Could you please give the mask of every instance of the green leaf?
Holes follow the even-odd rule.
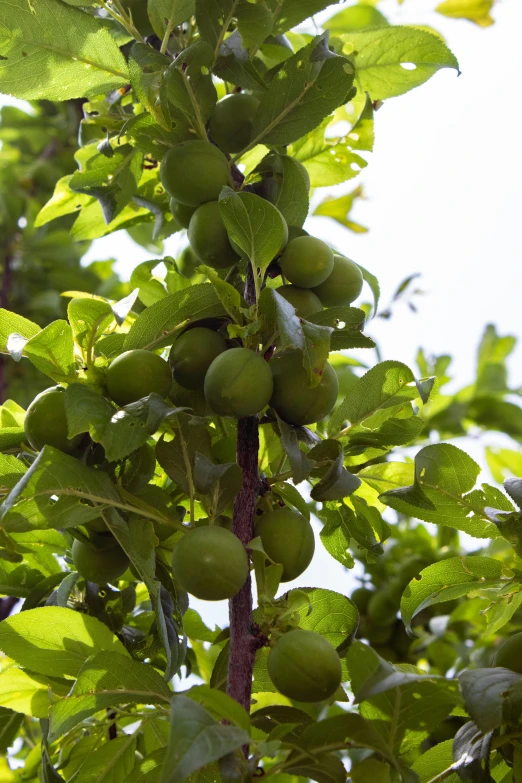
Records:
[[[212,285],[205,283],[187,288],[170,295],[144,310],[135,321],[130,329],[125,342],[125,350],[140,348],[154,350],[172,344],[176,334],[181,331],[192,321],[208,318],[226,316],[226,312],[220,302]]]
[[[517,340],[512,336],[499,336],[494,325],[489,324],[485,329],[479,347],[474,395],[478,396],[508,392],[506,359],[513,353]]]
[[[350,568],[354,567],[354,561],[348,547],[354,542],[358,548],[365,550],[367,562],[375,562],[376,558],[383,553],[383,542],[390,536],[390,530],[375,507],[367,505],[362,498],[352,495],[351,500],[353,508],[344,503],[325,503],[321,511],[316,512],[325,525],[321,533],[321,541],[329,553],[346,567]]]
[[[62,101],[70,98],[89,97],[108,92],[128,82],[128,73],[124,57],[109,32],[92,16],[56,0],[32,0],[31,6],[24,0],[3,0],[0,4],[0,56],[0,89],[4,92],[26,100],[39,99]]]
[[[214,464],[209,458],[197,452],[194,459],[194,484],[197,492],[202,495],[201,501],[210,518],[214,518],[225,511],[234,501],[242,486],[242,471],[237,463]]]
[[[136,740],[134,736],[128,736],[124,735],[102,745],[89,754],[74,777],[75,783],[126,783],[134,767],[136,750]]]
[[[176,428],[176,437],[170,441],[166,441],[163,437],[158,443],[156,449],[156,458],[171,480],[189,496],[193,477],[196,454],[209,456],[211,447],[210,436],[204,419],[191,416],[185,413],[178,413],[175,420],[171,422]]]
[[[2,669],[0,673],[0,706],[6,708],[38,718],[46,718],[52,702],[56,697],[65,695],[68,690],[68,684],[61,684],[51,681],[44,677],[29,673],[11,664],[2,662]]]
[[[348,471],[343,467],[344,453],[339,443],[339,452],[336,458],[330,465],[322,478],[313,487],[310,494],[313,499],[317,502],[322,502],[342,499],[349,496],[359,488],[361,484],[361,480],[356,476]]]
[[[422,570],[417,578],[411,581],[404,591],[401,601],[401,615],[407,629],[411,630],[412,619],[423,609],[431,605],[447,601],[482,590],[492,587],[500,588],[508,578],[501,562],[488,557],[476,556],[466,556],[446,559],[438,563],[433,564]]]
[[[134,43],[131,49],[129,57],[129,70],[132,87],[136,97],[151,114],[159,125],[168,131],[172,128],[167,96],[167,81],[165,77],[166,71],[171,62],[169,58],[144,44]]]
[[[383,26],[387,26],[389,23],[384,15],[376,8],[370,4],[357,4],[344,9],[337,13],[324,23],[324,28],[329,30],[332,35],[337,35],[352,31]]]
[[[121,506],[122,502],[117,489],[107,474],[87,467],[79,461],[52,447],[45,446],[27,472],[0,506],[0,519],[5,530],[12,532],[24,532],[38,529],[70,527],[84,524],[99,515],[99,510],[85,502]]]
[[[369,230],[349,217],[355,200],[362,197],[362,188],[359,186],[348,194],[338,197],[327,196],[323,201],[319,203],[314,212],[314,216],[330,217],[341,225],[355,233],[365,233]],[[327,177],[331,177],[331,164],[329,160]],[[324,172],[324,170],[317,172],[318,178],[322,180]],[[315,164],[312,162],[311,167]]]
[[[148,307],[154,304],[167,296],[167,292],[165,287],[161,280],[153,275],[153,271],[158,265],[158,259],[143,262],[137,265],[132,271],[130,281],[131,287],[139,289],[139,298],[144,305]]]
[[[184,694],[203,706],[218,720],[226,720],[235,724],[246,732],[250,732],[250,717],[246,711],[233,699],[223,692],[210,687],[207,685],[192,686],[192,688]]]
[[[190,18],[195,12],[195,0],[148,0],[147,8],[150,19],[156,32],[159,37],[163,37],[167,21],[170,20],[173,29]]]
[[[363,93],[369,93],[373,101],[382,100],[400,95],[422,84],[441,68],[451,68],[459,70],[458,61],[439,36],[416,27],[396,26],[389,26],[371,30],[348,33],[339,37],[343,42],[342,52],[354,63],[356,74],[355,79],[358,89]]]
[[[445,1],[436,6],[435,10],[444,16],[452,18],[466,19],[475,23],[481,27],[487,27],[493,24],[494,20],[490,13],[495,0],[443,0]]]
[[[421,519],[461,530],[473,536],[481,538],[496,538],[500,533],[485,511],[485,507],[495,505],[488,500],[485,488],[472,490],[481,469],[467,454],[451,444],[441,443],[428,446],[420,450],[415,458],[415,477],[413,485],[387,491],[380,496],[382,502],[400,512]]]
[[[296,588],[307,595],[308,601],[299,608],[299,627],[307,630],[311,630],[322,635],[336,648],[344,646],[356,631],[358,624],[358,613],[354,604],[345,596],[335,591],[318,588],[307,588]],[[296,591],[290,591],[287,600],[291,600],[292,594]]]
[[[82,148],[75,154],[81,168],[69,179],[69,188],[73,191],[95,197],[100,205],[105,222],[108,226],[122,212],[133,196],[137,195],[138,183],[142,174],[142,156],[130,144],[125,144],[112,151],[114,152],[109,158],[101,152],[93,151],[90,147]]]
[[[22,316],[5,309],[0,309],[0,352],[5,353],[9,353],[8,346],[8,342],[10,335],[15,334],[19,335],[27,340],[39,333],[41,330],[39,326],[28,319]]]
[[[387,744],[369,722],[356,713],[347,713],[333,716],[306,726],[296,742],[297,746],[306,750],[314,755],[326,748],[336,745],[340,749],[351,747],[369,748],[385,758],[390,757],[390,753]]]
[[[267,168],[270,172],[266,186],[267,194],[262,193],[279,209],[289,226],[302,226],[308,216],[309,202],[309,183],[306,173],[293,157],[272,152],[265,157],[247,180],[248,184],[258,181],[262,172],[268,175]],[[265,184],[261,181],[262,191]]]
[[[57,701],[52,707],[50,713],[50,740],[54,741],[86,718],[101,710],[123,704],[159,704],[170,701],[171,691],[154,668],[146,664],[130,660],[128,656],[124,656],[114,652],[100,652],[89,658],[80,671],[76,682],[67,698]]]
[[[93,202],[93,198],[85,194],[77,193],[70,189],[69,185],[72,175],[67,175],[60,178],[56,184],[53,195],[41,209],[35,220],[35,227],[39,227],[59,217],[76,212],[88,204]]]
[[[96,652],[105,651],[118,653],[128,657],[128,653],[115,635],[98,619],[66,608],[56,607],[43,607],[22,612],[0,622],[0,649],[16,662],[34,672],[50,676],[62,677],[66,675],[76,677],[87,659]]]
[[[349,61],[328,51],[327,34],[323,34],[285,61],[262,97],[255,117],[252,135],[256,142],[273,145],[285,145],[295,141],[313,129],[336,108],[347,101],[351,94],[354,76],[352,67]]]
[[[404,753],[413,748],[417,748],[426,736],[444,720],[461,700],[454,682],[441,680],[433,681],[415,681],[374,696],[360,704],[359,710],[362,716],[373,725],[383,738],[392,752]],[[373,649],[359,641],[355,641],[348,650],[346,660],[353,692],[357,695],[364,683],[378,671],[384,662]]]
[[[485,734],[499,727],[504,723],[514,723],[519,719],[522,703],[522,676],[508,669],[501,667],[494,668],[480,668],[462,672],[458,679],[466,709],[474,722]]]
[[[349,393],[331,417],[328,426],[329,436],[340,435],[350,437],[364,430],[378,430],[385,421],[398,413],[404,408],[411,410],[411,401],[419,396],[413,374],[407,366],[398,361],[386,361],[380,363],[367,372],[354,384]],[[349,425],[342,428],[347,420]]]
[[[268,265],[281,250],[287,240],[287,228],[283,217],[277,208],[265,199],[250,193],[236,193],[228,188],[224,188],[219,198],[220,214],[230,238],[244,253],[251,263],[256,277],[262,278]]]
[[[241,295],[231,284],[221,278],[213,268],[203,265],[196,269],[206,275],[211,283],[214,287],[217,295],[223,306],[231,318],[238,324],[243,324],[243,318],[240,310],[247,307]]]
[[[191,774],[251,741],[249,735],[243,730],[234,726],[220,724],[213,719],[206,709],[185,696],[179,695],[173,697],[171,715],[171,732],[161,779],[161,783],[181,783]]]
[[[371,101],[367,99],[359,119],[349,131],[340,136],[332,135],[332,118],[328,117],[317,127],[294,143],[291,148],[291,152],[308,170],[312,187],[318,187],[339,184],[355,177],[367,166],[367,161],[353,150],[369,151],[373,150],[374,134],[373,107]],[[344,208],[344,216],[353,204],[341,198],[333,200],[333,207],[337,209],[337,215]],[[360,233],[365,230],[357,224],[352,225],[347,221],[339,220],[343,225]],[[338,119],[346,121],[346,117],[340,115]],[[335,128],[336,113],[333,122]],[[325,214],[319,211],[315,214]]]
[[[0,752],[7,754],[7,750],[13,743],[23,720],[23,715],[4,708],[0,707]],[[9,783],[7,779],[5,783]]]
[[[314,466],[313,461],[309,459],[303,451],[301,451],[295,430],[295,428],[289,425],[279,418],[276,413],[278,426],[280,431],[282,445],[289,459],[292,472],[292,477],[294,484],[298,484],[308,478]]]
[[[412,765],[412,769],[419,777],[419,783],[428,783],[453,765],[452,740],[447,740],[432,747],[421,756],[416,759]],[[443,779],[448,783],[460,783],[461,779],[456,772]]]
[[[247,49],[258,48],[271,33],[274,25],[274,16],[265,1],[253,3],[246,0],[241,0],[236,8],[237,27],[240,34],[243,48]]]
[[[0,453],[0,493],[4,494],[7,491],[12,489],[22,477],[25,473],[26,469],[24,465],[17,457]]]
[[[76,372],[74,356],[74,344],[72,330],[69,324],[63,320],[57,320],[50,324],[33,337],[29,339],[24,348],[24,354],[36,368],[57,382],[69,382],[74,379]]]
[[[282,33],[287,31],[323,10],[331,4],[331,0],[269,0],[269,5],[273,9],[276,16],[276,25],[273,33]]]
[[[330,340],[332,352],[350,348],[374,348],[375,344],[373,340],[362,333],[365,323],[366,317],[363,311],[357,308],[344,306],[329,308],[308,316],[309,323],[332,328]]]
[[[217,100],[217,94],[210,71],[214,58],[214,53],[212,47],[204,41],[197,41],[184,50],[169,67],[167,74],[167,94],[169,99],[176,108],[192,125],[197,134],[201,135],[204,131],[204,124],[212,112]]]
[[[197,26],[202,40],[208,42],[214,50],[221,39],[221,42],[231,20],[233,12],[237,4],[237,0],[196,0],[196,6],[195,13]]]
[[[92,354],[95,344],[109,327],[115,323],[114,313],[110,305],[106,302],[97,299],[77,298],[70,301],[68,307],[68,319],[71,326],[75,342],[88,360],[92,359]]]
[[[161,748],[156,750],[145,758],[138,760],[131,774],[127,779],[127,783],[160,783],[162,768],[165,756],[165,748]],[[203,783],[200,779],[197,783]]]

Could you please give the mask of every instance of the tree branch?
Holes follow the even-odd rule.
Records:
[[[252,597],[251,580],[249,576],[243,588],[229,603],[230,623],[230,651],[227,688],[227,693],[249,712],[250,708],[253,669],[256,651],[261,643],[254,630],[252,615]],[[243,484],[234,504],[233,531],[246,547],[254,534],[254,518],[256,502],[259,491],[258,456],[259,445],[258,416],[254,416],[238,420],[237,461],[242,470]],[[255,286],[251,269],[248,265],[245,286],[245,300],[250,305],[255,303]]]

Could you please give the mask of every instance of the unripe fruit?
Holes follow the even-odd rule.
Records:
[[[66,453],[72,454],[79,446],[84,436],[79,434],[70,440],[67,435],[68,431],[65,407],[64,388],[57,386],[45,390],[36,396],[27,409],[24,424],[25,435],[32,448],[39,451],[46,445],[52,446]]]
[[[245,548],[236,536],[224,527],[207,526],[190,529],[174,547],[172,559],[173,575],[184,590],[198,598],[211,601],[231,598],[239,592],[246,580],[249,572],[249,565]]]
[[[106,382],[108,394],[118,405],[123,406],[136,401],[153,393],[166,397],[170,390],[172,382],[172,376],[169,364],[158,355],[150,351],[139,349],[135,349],[126,352],[117,357],[108,368],[106,376]]]
[[[192,216],[198,207],[196,207],[185,205],[173,198],[170,198],[170,210],[177,223],[184,228],[188,228]]]
[[[351,594],[350,599],[355,605],[358,610],[359,614],[363,615],[366,613],[369,601],[375,592],[363,586],[360,587],[355,589]]]
[[[202,389],[204,384],[205,376],[210,365],[217,356],[227,350],[227,345],[223,337],[216,332],[203,327],[196,327],[186,331],[180,335],[173,345],[170,352],[169,361],[172,368],[174,380],[183,387],[191,390]]]
[[[297,629],[288,632],[281,636],[269,653],[267,664],[269,676],[279,692],[291,699],[304,702],[319,702],[331,697],[339,687],[342,677],[341,661],[334,647],[320,635],[312,631]]]
[[[310,289],[300,288],[293,285],[282,285],[276,291],[295,307],[296,313],[299,317],[304,318],[323,309],[321,301]]]
[[[369,601],[367,609],[368,616],[371,622],[377,626],[389,626],[395,623],[398,607],[398,602],[394,595],[390,595],[386,589],[377,591],[373,594]]]
[[[188,237],[192,250],[199,261],[216,269],[221,269],[229,267],[239,261],[239,257],[234,250],[229,240],[228,235],[220,214],[218,201],[211,201],[200,206],[194,213],[190,221],[188,229]]]
[[[330,413],[337,399],[338,391],[338,382],[336,374],[332,367],[327,362],[320,384],[312,388],[308,386],[307,374],[303,364],[302,352],[297,351],[290,351],[279,356],[275,356],[270,362],[273,378],[273,393],[269,403],[284,421],[297,426],[301,426],[317,422]]]
[[[334,255],[330,247],[322,240],[309,236],[300,236],[291,240],[286,247],[279,261],[280,268],[285,278],[295,285],[304,288],[314,288],[324,282],[332,272],[334,264]]]
[[[205,378],[204,389],[206,399],[212,410],[219,415],[240,418],[250,416],[260,412],[269,402],[273,387],[272,374],[269,366],[262,356],[247,348],[233,348],[221,354],[212,362]]]
[[[286,582],[294,579],[304,572],[312,560],[315,548],[315,542],[313,530],[309,521],[299,513],[286,508],[265,513],[256,521],[255,534],[261,538],[264,550],[271,560],[284,566],[281,581]]]
[[[178,407],[184,407],[191,408],[195,416],[204,416],[209,415],[210,411],[207,401],[204,394],[203,389],[193,390],[189,390],[173,381],[169,395],[172,402]]]
[[[120,479],[122,486],[130,492],[134,492],[147,485],[153,476],[155,471],[156,461],[154,448],[147,443],[135,451],[130,454],[121,464],[117,466],[115,473]]]
[[[180,273],[189,278],[193,276],[197,267],[200,263],[189,245],[182,252],[180,256],[177,260],[177,265]]]
[[[314,292],[319,298],[325,307],[345,306],[349,305],[358,298],[361,293],[363,285],[363,277],[360,269],[354,262],[340,255],[335,254],[334,259],[333,270],[326,280],[314,288]]]
[[[72,558],[75,566],[82,577],[87,580],[99,584],[104,584],[115,581],[120,578],[129,565],[129,560],[124,551],[112,536],[96,536],[91,545],[78,540],[74,541],[72,547]]]
[[[237,93],[228,96],[217,103],[209,121],[209,129],[212,140],[224,151],[230,153],[241,152],[251,141],[253,123],[259,104],[259,99],[249,93]]]
[[[493,667],[503,667],[522,675],[522,631],[514,634],[505,640],[498,649],[495,655],[493,663]]]
[[[223,187],[231,184],[229,164],[225,156],[215,145],[203,140],[192,140],[182,142],[169,150],[161,161],[160,176],[162,184],[171,197],[186,205],[197,207],[204,203],[217,200]]]

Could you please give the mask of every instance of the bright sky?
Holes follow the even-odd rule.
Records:
[[[518,0],[500,0],[494,8],[495,25],[483,31],[467,21],[448,20],[431,11],[436,0],[407,0],[400,7],[395,0],[384,0],[378,6],[391,22],[430,25],[441,32],[459,60],[462,74],[458,79],[454,71],[440,71],[426,84],[404,96],[387,101],[376,115],[376,144],[367,169],[358,178],[331,191],[339,195],[362,183],[367,199],[357,205],[352,217],[370,228],[368,235],[353,235],[327,218],[311,218],[306,227],[310,232],[335,244],[343,252],[378,276],[385,306],[401,280],[414,271],[423,274],[419,284],[427,294],[416,301],[420,309],[416,316],[402,304],[389,322],[377,318],[366,330],[380,342],[383,358],[401,360],[412,365],[419,345],[431,353],[452,353],[455,357],[453,372],[460,386],[472,381],[477,344],[486,322],[495,323],[502,334],[521,332],[522,246],[518,221],[522,212],[522,159],[520,98],[522,3]],[[135,264],[152,257],[122,232],[94,242],[85,260],[117,258],[119,272],[127,278]],[[317,584],[349,594],[354,578],[328,556],[319,544],[311,568],[291,586]],[[193,602],[208,621],[226,622],[226,606]],[[511,363],[511,387],[522,386],[521,351],[519,346]],[[175,237],[166,242],[165,253],[175,255],[180,241]],[[471,449],[476,459],[482,449]],[[360,356],[373,363],[374,356]]]

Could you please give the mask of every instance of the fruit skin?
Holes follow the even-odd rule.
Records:
[[[323,307],[320,299],[309,289],[300,288],[290,284],[280,286],[276,291],[295,307],[296,313],[299,317],[304,318],[314,313],[321,311]]]
[[[203,389],[194,390],[190,390],[180,385],[175,381],[173,381],[169,395],[170,400],[178,407],[184,407],[191,408],[196,416],[205,416],[211,414],[207,401],[204,394]]]
[[[320,702],[332,696],[340,685],[342,676],[341,661],[334,647],[320,635],[312,631],[297,629],[288,632],[280,637],[270,652],[267,660],[268,674],[278,691],[289,698],[304,702]]]
[[[219,211],[219,202],[211,201],[200,206],[194,213],[190,221],[188,229],[188,238],[192,250],[199,261],[216,269],[223,269],[231,266],[239,261],[239,257],[234,250],[229,240],[227,232]]]
[[[219,415],[240,418],[250,416],[260,412],[268,403],[272,394],[273,387],[272,374],[269,366],[262,356],[247,348],[233,348],[217,356],[210,366],[205,378],[204,389],[206,399],[211,408]]]
[[[216,105],[209,121],[209,129],[212,140],[224,151],[230,153],[240,152],[251,142],[253,123],[259,104],[259,99],[249,93],[237,93],[228,96],[219,101]]]
[[[185,277],[190,278],[195,274],[195,269],[200,263],[189,245],[182,252],[177,262],[178,269]]]
[[[130,492],[134,492],[140,489],[149,483],[154,474],[156,463],[155,452],[151,445],[146,443],[128,456],[116,469],[116,476],[120,478],[122,486]]]
[[[256,535],[260,536],[264,550],[271,560],[283,566],[282,582],[291,581],[304,572],[312,560],[315,549],[315,542],[313,530],[309,521],[299,513],[286,508],[265,513],[258,520],[255,527]]]
[[[72,545],[72,558],[75,566],[82,577],[87,580],[99,584],[104,584],[115,581],[120,578],[129,565],[129,559],[123,550],[112,536],[96,536],[90,545],[76,539]]]
[[[313,288],[314,293],[318,296],[322,303],[326,307],[345,306],[349,305],[358,298],[361,293],[363,285],[363,276],[358,266],[353,261],[335,253],[334,258],[333,270],[329,276],[325,281]]]
[[[249,564],[245,548],[236,536],[225,528],[212,525],[189,530],[174,547],[172,559],[173,575],[184,590],[198,598],[209,601],[228,599],[237,594],[245,582],[249,572]]]
[[[302,362],[302,354],[298,351],[290,351],[275,357],[270,362],[273,378],[273,392],[269,405],[274,408],[280,417],[289,424],[300,426],[317,422],[326,416],[332,409],[337,399],[338,391],[338,381],[335,371],[327,362],[320,384],[312,389],[307,383],[307,374]]]
[[[330,247],[322,240],[309,236],[300,236],[291,240],[286,247],[279,261],[280,268],[285,278],[295,285],[304,288],[315,288],[325,281],[331,274],[334,267],[334,254]]]
[[[231,184],[230,171],[226,157],[217,147],[203,140],[190,140],[182,142],[169,150],[162,160],[160,170],[160,179],[165,189],[170,196],[185,205],[197,207],[204,203],[217,200],[223,187]]]
[[[66,453],[71,454],[78,448],[84,436],[80,434],[71,439],[67,437],[68,429],[65,408],[65,400],[64,389],[58,385],[45,390],[36,396],[27,409],[24,424],[25,435],[32,448],[39,451],[46,445],[54,447]]]
[[[177,223],[184,228],[188,228],[192,216],[197,208],[183,204],[172,197],[170,200],[170,210]]]
[[[350,600],[354,603],[360,614],[364,615],[366,613],[369,601],[374,593],[374,591],[366,587],[362,586],[355,589],[350,596]]]
[[[108,394],[118,405],[123,406],[136,401],[154,392],[165,398],[168,394],[172,384],[172,376],[169,364],[159,356],[150,351],[139,349],[135,349],[126,352],[117,357],[108,368],[106,376],[106,383]]]
[[[175,381],[186,389],[195,390],[203,388],[206,373],[213,360],[227,349],[227,345],[223,337],[216,332],[203,327],[196,327],[186,331],[176,340],[171,349],[169,359]]]
[[[500,646],[496,652],[493,662],[493,667],[503,667],[522,675],[522,632],[518,632],[506,639]]]
[[[388,626],[395,623],[398,606],[398,602],[393,594],[391,596],[386,589],[377,591],[373,594],[368,603],[367,612],[370,621],[377,626]]]

